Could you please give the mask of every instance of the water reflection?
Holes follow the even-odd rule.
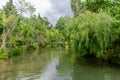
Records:
[[[67,55],[65,56],[63,57],[65,58],[61,57],[62,58],[58,61],[60,61],[59,63],[58,70],[61,75],[66,75],[66,74],[70,76],[72,76],[72,80],[120,80],[120,70],[119,66],[115,66],[107,64],[102,63],[98,63],[98,61],[94,61],[93,59],[86,60],[82,59],[78,60],[74,59],[76,60],[70,60],[75,58],[73,57],[71,57]]]
[[[0,63],[0,80],[120,80],[120,70],[119,66],[114,66],[106,64],[100,64],[97,62],[93,60],[89,59],[90,60],[78,59],[76,61],[75,55],[71,55],[65,54],[65,51],[63,50],[46,50],[42,51],[35,52],[32,54],[27,55],[23,55],[10,59],[12,60],[5,61],[1,60]]]
[[[45,70],[41,75],[41,77],[37,80],[53,80],[55,77],[57,73],[56,67],[58,64],[58,59],[52,59],[50,63],[49,63],[45,69]]]

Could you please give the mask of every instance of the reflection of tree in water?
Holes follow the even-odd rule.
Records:
[[[6,80],[7,75],[5,74],[4,73],[6,69],[6,64],[7,64],[4,60],[0,60],[0,80]]]
[[[83,59],[77,60],[76,59],[72,61],[75,61],[71,63],[71,58],[72,58],[74,57],[63,56],[63,58],[60,58],[58,67],[57,68],[58,71],[60,75],[63,75],[72,76],[72,80],[119,80],[120,78],[119,74],[120,75],[119,71],[120,73],[120,69],[119,67],[115,67],[115,66],[103,63],[98,63],[100,62],[92,59],[87,60]]]
[[[75,66],[74,70],[75,68],[74,73],[74,77],[72,78],[77,78],[75,77],[79,78],[74,80],[77,80],[81,79],[84,80],[82,79],[87,80],[118,80],[120,77],[119,78],[119,73],[120,69],[118,69],[118,68],[114,66],[112,67],[111,65],[103,63],[99,63],[101,62],[94,60],[96,59],[87,59],[89,60],[84,60],[84,62],[82,62],[82,60],[78,62],[76,60],[76,64],[73,65]]]
[[[70,63],[69,58],[66,57],[68,56],[65,56],[59,59],[59,66],[58,64],[57,68],[59,75],[68,75],[69,76],[73,74],[71,74],[72,72],[72,65]]]
[[[0,80],[28,80],[26,79],[34,80],[36,78],[40,77],[44,70],[46,66],[50,63],[51,59],[55,58],[59,58],[59,57],[63,52],[65,50],[59,50],[51,49],[53,50],[49,49],[48,50],[46,49],[40,49],[36,51],[24,52],[26,53],[20,56],[16,56],[8,60],[7,63],[3,62],[4,64],[1,63],[0,68],[0,70],[5,70],[1,72],[0,75]]]
[[[72,73],[72,69],[73,71],[72,66],[70,63],[68,56],[64,55],[59,59],[59,63],[56,68],[57,68],[58,75],[58,79],[63,80],[72,80],[72,75],[71,77]]]
[[[39,77],[46,65],[50,63],[51,59],[59,59],[59,63],[60,64],[56,65],[57,75],[55,76],[55,80],[119,80],[120,78],[120,70],[119,66],[116,67],[108,64],[100,63],[100,62],[93,59],[76,59],[75,55],[62,54],[63,53],[65,52],[61,51],[48,51],[44,50],[42,51],[38,51],[38,53],[36,52],[32,52],[32,54],[24,55],[19,56],[11,59],[11,62],[4,63],[6,62],[1,63],[0,68],[1,73],[0,74],[0,80],[17,80],[15,79],[22,80],[26,80],[26,78],[28,78],[32,80],[34,80],[34,78]],[[61,54],[63,55],[61,57],[60,53]],[[4,71],[1,71],[2,70]]]
[[[43,51],[42,50],[42,54],[40,50],[40,53],[33,52],[32,54],[25,53],[28,55],[15,56],[17,57],[13,58],[12,58],[10,62],[9,61],[7,65],[6,63],[6,67],[5,71],[7,72],[3,73],[3,71],[1,74],[7,75],[5,79],[2,80],[5,80],[9,79],[11,80],[22,79],[26,77],[31,78],[35,78],[33,77],[39,74],[41,74],[42,71],[46,64],[48,64],[48,63],[50,59],[50,57],[48,53]]]

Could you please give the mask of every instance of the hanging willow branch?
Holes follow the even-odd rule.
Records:
[[[72,20],[68,22],[68,29],[70,33],[70,41],[69,41],[71,45],[75,50],[79,52],[81,56],[88,55],[92,55],[90,54],[97,56],[95,57],[99,57],[103,56],[105,51],[109,45],[111,34],[112,26],[112,22],[113,18],[109,15],[108,14],[103,12],[97,13],[92,13],[88,11],[83,14],[79,15],[80,16],[72,19],[70,19]]]

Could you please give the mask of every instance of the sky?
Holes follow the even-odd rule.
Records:
[[[36,9],[35,15],[36,14],[41,13],[39,14],[43,17],[47,17],[49,21],[53,24],[57,23],[56,22],[59,18],[59,17],[63,16],[68,15],[72,16],[73,15],[72,11],[70,7],[70,0],[26,0],[29,1],[31,3],[33,4],[31,5],[34,5]],[[1,9],[3,5],[4,6],[7,1],[10,1],[8,0],[0,0],[0,7]],[[18,0],[13,0],[15,2]]]

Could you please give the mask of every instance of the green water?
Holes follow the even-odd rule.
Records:
[[[22,55],[20,56],[14,57],[6,61],[0,60],[0,80],[120,80],[120,67],[116,65],[112,65],[105,63],[101,63],[103,62],[96,61],[92,59],[84,60],[86,59],[76,59],[75,55],[69,55],[67,52],[67,51],[60,49],[54,49],[52,50],[48,50],[36,51],[31,54],[26,53],[26,55]]]

